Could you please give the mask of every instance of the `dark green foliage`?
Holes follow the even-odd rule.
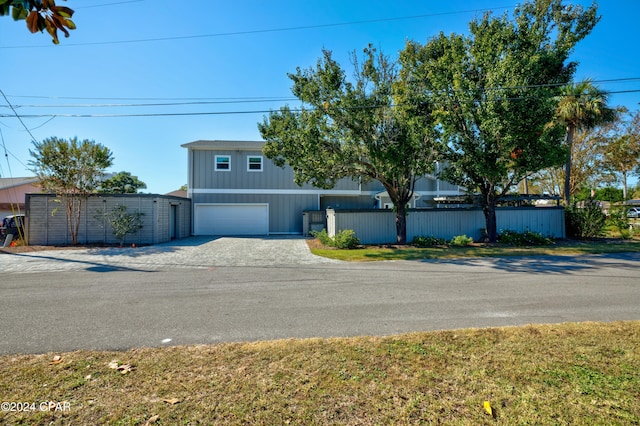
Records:
[[[570,81],[577,65],[569,60],[575,45],[590,33],[598,20],[595,5],[587,8],[577,5],[565,5],[559,0],[527,1],[516,7],[512,18],[487,14],[470,22],[469,35],[440,34],[423,45],[410,41],[400,55],[403,72],[409,75],[405,80],[413,82],[412,92],[415,98],[429,104],[438,123],[437,129],[447,148],[445,158],[447,166],[442,176],[447,180],[480,193],[489,241],[496,241],[497,235],[495,209],[497,200],[530,173],[563,163],[567,153],[562,143],[563,127],[548,125],[554,120],[560,86]]]
[[[321,188],[332,188],[339,179],[348,178],[380,181],[395,205],[397,242],[402,244],[406,243],[406,221],[405,206],[412,199],[416,181],[425,174],[433,171],[438,152],[432,116],[424,106],[409,99],[406,83],[398,73],[397,65],[375,49],[367,47],[361,60],[354,54],[354,77],[350,80],[341,66],[333,59],[330,51],[324,50],[315,67],[307,69],[299,68],[289,76],[293,83],[292,92],[302,102],[302,106],[294,110],[286,106],[270,113],[258,127],[266,143],[262,152],[278,166],[288,165],[293,169],[295,182],[300,185],[308,183]]]
[[[586,201],[592,198],[599,201],[607,201],[615,203],[623,201],[624,198],[622,189],[609,186],[602,188],[595,189],[593,197],[591,194],[592,189],[587,187],[582,188],[580,192],[574,196],[575,201]]]
[[[565,209],[565,215],[567,236],[578,238],[595,238],[603,235],[606,222],[606,216],[602,211],[600,204],[595,201],[586,201],[581,205],[575,204]]]
[[[517,246],[533,246],[550,245],[554,243],[553,239],[543,236],[539,233],[530,231],[528,230],[522,233],[510,230],[506,230],[501,232],[498,238],[499,243]]]
[[[98,192],[103,193],[138,193],[140,189],[144,189],[147,187],[145,183],[139,180],[136,176],[132,176],[131,172],[122,171],[110,178],[103,181],[100,185]]]
[[[332,239],[328,234],[325,228],[321,231],[312,231],[311,235],[319,240],[322,244],[326,246],[333,247],[341,249],[357,249],[360,245],[360,241],[356,236],[354,230],[343,230],[337,233]]]
[[[424,247],[443,246],[447,244],[447,242],[445,239],[431,236],[417,236],[412,239],[411,245],[418,247]]]

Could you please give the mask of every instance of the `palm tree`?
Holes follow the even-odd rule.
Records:
[[[558,99],[558,104],[556,110],[556,120],[566,126],[566,134],[565,143],[568,149],[568,157],[565,166],[564,189],[564,199],[565,205],[570,205],[571,189],[570,183],[572,160],[571,151],[576,130],[586,130],[591,129],[600,124],[612,121],[615,117],[615,110],[608,106],[608,94],[595,86],[588,79],[581,82],[569,84],[562,88],[562,92]]]

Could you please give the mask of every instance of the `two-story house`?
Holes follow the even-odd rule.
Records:
[[[303,210],[323,210],[330,207],[336,209],[368,209],[391,208],[392,204],[383,186],[377,181],[362,182],[350,179],[342,179],[329,191],[306,184],[300,187],[295,183],[292,168],[279,168],[261,153],[265,142],[210,140],[200,140],[181,145],[188,150],[188,197],[192,199],[193,211],[193,235],[251,235],[302,234]],[[433,176],[425,176],[417,182],[414,198],[409,207],[414,208],[434,208],[433,197],[462,194],[460,188],[440,180]]]

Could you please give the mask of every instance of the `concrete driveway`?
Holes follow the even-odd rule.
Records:
[[[4,273],[18,273],[86,270],[100,272],[114,270],[153,271],[180,268],[207,268],[223,266],[284,266],[335,263],[339,261],[314,256],[310,251],[304,238],[297,236],[250,238],[228,237],[193,237],[152,246],[139,247],[48,250],[24,253],[6,254],[0,253],[0,270]]]

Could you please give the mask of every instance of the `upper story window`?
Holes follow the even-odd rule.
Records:
[[[263,170],[263,157],[261,156],[247,156],[247,171],[254,172],[258,172]]]
[[[231,157],[227,155],[216,155],[215,158],[215,170],[218,171],[230,171],[231,169]]]

